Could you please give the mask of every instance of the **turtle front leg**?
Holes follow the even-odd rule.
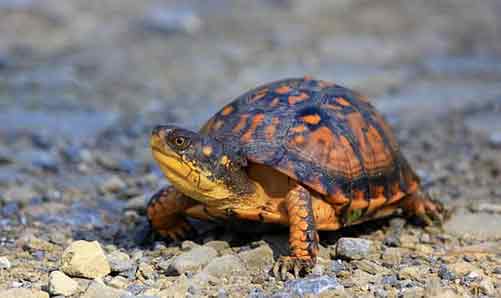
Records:
[[[428,194],[427,194],[422,191],[418,191],[418,192],[411,194],[404,198],[400,204],[405,213],[409,216],[415,216],[427,225],[436,225],[441,226],[444,220],[444,217],[447,217],[447,213],[441,203],[430,198]]]
[[[316,262],[316,257],[318,253],[318,244],[319,240],[314,218],[311,195],[303,186],[299,185],[290,190],[286,197],[286,204],[289,222],[290,233],[289,238],[290,256],[282,257],[278,260],[273,269],[274,276],[285,280],[288,272],[292,272],[296,278],[303,272],[307,272],[312,269]]]
[[[152,227],[152,228],[162,236],[175,240],[179,240],[185,237],[186,235],[192,228],[186,220],[184,213],[185,210],[195,205],[197,203],[190,198],[184,195],[173,187],[169,186],[170,187],[164,187],[152,196],[147,206],[147,216]]]

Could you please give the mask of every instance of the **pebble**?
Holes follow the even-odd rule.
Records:
[[[0,257],[0,269],[9,269],[11,268],[11,264],[7,257]]]
[[[128,285],[128,279],[122,276],[116,276],[112,278],[106,283],[110,286],[114,288],[121,289],[125,289]]]
[[[177,273],[182,274],[189,271],[196,271],[198,270],[207,264],[212,260],[218,256],[217,252],[214,248],[205,246],[196,246],[190,250],[181,254],[174,259],[170,267]]]
[[[346,270],[346,268],[342,260],[333,260],[331,263],[331,270],[333,273],[337,273],[341,271]]]
[[[204,246],[212,247],[213,248],[221,255],[230,248],[230,246],[227,241],[216,240],[212,240],[204,244]]]
[[[11,289],[0,291],[0,297],[5,298],[49,298],[49,294],[47,292],[38,290],[36,289],[18,288],[14,288],[12,289]]]
[[[429,271],[429,266],[427,265],[419,265],[415,266],[411,266],[401,269],[398,275],[399,279],[403,280],[406,279],[417,280],[421,281],[422,280],[426,280],[426,276],[428,275]]]
[[[110,266],[100,245],[96,240],[91,242],[80,240],[74,242],[63,252],[61,270],[70,276],[88,278],[92,279],[104,277],[111,272]]]
[[[237,256],[233,255],[226,255],[219,257],[215,258],[210,261],[203,271],[203,273],[214,276],[218,278],[228,278],[233,275],[236,274],[242,275],[247,272],[243,263]]]
[[[448,265],[442,264],[439,269],[438,272],[438,276],[443,279],[446,280],[452,280],[456,278],[456,275],[452,272],[451,272],[447,266]]]
[[[104,297],[109,298],[118,298],[130,296],[131,294],[126,291],[109,287],[99,282],[95,281],[93,281],[86,290],[84,294],[80,297],[83,298],[100,298]]]
[[[107,259],[109,263],[111,270],[111,272],[118,272],[118,273],[127,271],[132,268],[134,264],[133,262],[127,254],[117,250],[108,254]]]
[[[148,30],[164,33],[182,33],[193,34],[200,30],[202,22],[199,16],[194,11],[187,9],[171,9],[160,7],[154,7],[145,17],[143,21],[143,26]]]
[[[105,180],[101,186],[101,191],[105,192],[116,193],[117,193],[123,190],[127,187],[127,184],[119,177],[117,176],[113,176]]]
[[[480,269],[470,263],[462,261],[455,263],[447,266],[450,271],[456,276],[458,277],[462,277],[472,272],[480,272]]]
[[[190,287],[190,283],[187,277],[183,274],[176,279],[171,285],[164,289],[160,292],[158,294],[159,297],[174,297],[176,298],[187,297],[188,290]]]
[[[375,250],[373,242],[369,240],[358,238],[340,238],[337,243],[336,250],[336,257],[356,260],[364,258],[375,252]]]
[[[357,268],[374,275],[377,274],[388,274],[391,272],[388,269],[383,267],[376,263],[369,260],[360,260],[352,262]]]
[[[32,235],[27,236],[20,239],[20,244],[21,242],[23,248],[32,252],[41,251],[51,252],[51,251],[55,250],[56,246],[49,242],[43,239],[38,238]]]
[[[31,200],[36,197],[38,197],[38,193],[34,191],[31,187],[27,186],[18,186],[7,189],[2,196],[6,203],[7,202],[17,202],[22,203],[26,205],[28,205]]]
[[[54,271],[49,274],[48,290],[51,295],[57,295],[70,296],[76,293],[78,289],[78,283],[60,271]]]
[[[489,135],[489,142],[490,146],[497,149],[501,148],[501,132],[494,132]]]
[[[490,296],[495,296],[496,292],[494,285],[490,278],[486,277],[482,279],[482,280],[479,284],[479,286],[483,294]]]
[[[304,297],[306,295],[318,295],[328,290],[340,290],[345,289],[338,281],[335,277],[323,276],[318,277],[313,277],[288,281],[287,281],[285,285],[285,289],[292,294],[300,297]]]
[[[253,249],[244,251],[238,254],[238,257],[242,260],[244,264],[247,269],[253,272],[269,272],[274,264],[273,253],[272,249],[267,245],[263,245]]]

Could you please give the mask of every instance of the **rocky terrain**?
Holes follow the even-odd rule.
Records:
[[[501,6],[498,0],[378,1],[311,1],[287,0],[257,1],[152,1],[108,0],[104,1],[0,0],[0,297],[448,297],[501,297],[501,40]],[[225,103],[250,88],[274,80],[310,74],[366,93],[395,129],[406,156],[419,173],[427,190],[452,212],[444,227],[422,227],[397,216],[334,232],[322,232],[320,260],[310,276],[279,282],[269,272],[277,257],[287,253],[287,230],[259,228],[253,223],[230,225],[196,222],[197,235],[182,242],[167,242],[150,234],[143,210],[150,195],[167,183],[149,155],[148,138],[152,125],[175,122],[195,129]]]

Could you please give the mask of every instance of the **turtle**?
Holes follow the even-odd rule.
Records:
[[[400,210],[405,214],[419,218],[426,224],[442,223],[444,209],[442,204],[432,199],[420,184],[420,179],[404,156],[390,126],[364,95],[331,82],[307,77],[291,78],[265,84],[243,94],[222,108],[196,132],[174,125],[160,125],[153,128],[150,140],[152,155],[170,184],[153,195],[147,206],[147,216],[153,230],[162,236],[176,240],[183,239],[192,228],[187,218],[203,220],[242,220],[284,225],[289,227],[289,241],[290,255],[279,257],[272,270],[277,277],[298,276],[315,266],[319,248],[318,230],[337,230],[344,227],[391,215]]]

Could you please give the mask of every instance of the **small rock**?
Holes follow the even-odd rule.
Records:
[[[500,148],[501,148],[501,132],[494,132],[489,135],[489,143],[492,147],[497,149]]]
[[[227,278],[235,274],[241,274],[246,272],[245,266],[241,260],[237,256],[233,255],[226,255],[224,256],[218,257],[211,260],[205,268],[203,272],[216,277],[221,278]]]
[[[448,269],[456,276],[458,277],[462,277],[472,272],[480,272],[480,269],[470,263],[462,261],[460,261],[460,262],[448,265]]]
[[[55,250],[55,245],[54,245],[47,241],[36,237],[32,235],[28,235],[26,238],[20,239],[21,242],[24,249],[28,250],[32,252],[41,251],[50,252],[54,250]]]
[[[369,240],[358,238],[340,238],[337,243],[336,250],[336,256],[341,258],[352,259],[362,259],[374,253],[375,249],[373,242]]]
[[[63,253],[61,270],[71,276],[88,278],[92,279],[104,277],[111,272],[110,266],[99,243],[96,241],[90,242],[81,240],[71,243],[70,245]]]
[[[158,293],[159,298],[160,297],[168,297],[181,298],[188,297],[187,295],[190,284],[188,278],[183,274],[181,274],[170,286]]]
[[[345,288],[339,283],[335,277],[323,276],[319,277],[315,277],[286,281],[285,288],[294,295],[296,295],[300,297],[304,297],[306,295],[318,295],[328,290],[339,290]]]
[[[101,191],[105,192],[116,193],[117,193],[123,190],[127,187],[127,184],[119,177],[117,176],[113,176],[105,180],[101,186]]]
[[[331,263],[331,270],[333,273],[337,273],[346,269],[346,268],[342,260],[333,260]]]
[[[11,264],[9,260],[8,261],[7,257],[0,257],[0,269],[9,269],[11,268]]]
[[[218,256],[217,252],[214,248],[205,246],[197,246],[188,251],[181,254],[174,259],[171,265],[172,269],[179,274],[181,274],[190,271],[196,271],[198,270],[207,264],[212,260]]]
[[[438,276],[443,279],[446,280],[453,280],[457,277],[456,276],[453,272],[452,273],[449,269],[446,264],[442,264],[439,269],[438,272]]]
[[[49,294],[46,292],[35,289],[19,288],[15,288],[11,289],[0,291],[0,297],[5,298],[49,298]]]
[[[51,295],[57,295],[70,296],[76,293],[78,289],[78,283],[70,278],[60,271],[54,271],[49,274],[48,290]]]
[[[495,269],[494,267],[493,273],[497,274],[501,274],[501,267],[496,267]]]
[[[109,298],[118,298],[130,296],[131,294],[126,291],[109,287],[103,284],[96,281],[93,281],[89,286],[85,292],[81,297],[82,298],[100,298],[104,297]]]
[[[147,205],[147,203],[149,199],[146,195],[139,195],[128,200],[125,208],[128,210],[133,210],[140,211],[140,212],[144,211]]]
[[[125,277],[121,276],[116,276],[112,278],[106,283],[113,288],[121,289],[125,289],[128,285],[128,281]]]
[[[501,213],[501,204],[494,204],[485,202],[481,202],[481,203],[471,205],[469,209],[474,212],[478,212],[495,213]]]
[[[417,266],[412,266],[406,267],[401,269],[398,275],[401,280],[407,279],[416,280],[425,280],[426,276],[429,272],[429,266],[423,265],[419,265]]]
[[[495,296],[496,295],[496,291],[493,283],[490,278],[486,277],[479,283],[479,286],[483,294],[490,296]]]
[[[132,268],[134,264],[133,263],[130,258],[127,254],[117,250],[112,252],[107,256],[107,257],[111,270],[111,272],[118,272],[118,273],[127,271]]]
[[[388,269],[383,267],[376,263],[369,260],[358,260],[351,263],[357,267],[357,268],[374,275],[379,274],[389,274],[390,272]]]
[[[401,252],[400,248],[391,247],[387,247],[384,251],[382,255],[382,259],[385,263],[390,265],[394,267],[399,265],[401,261]]]
[[[415,288],[403,289],[401,297],[404,298],[411,298],[420,297],[424,297],[424,289],[419,287],[413,287]]]
[[[139,274],[146,279],[155,279],[156,277],[156,273],[153,267],[149,264],[142,262],[141,262],[138,267],[138,274]]]
[[[204,246],[212,247],[213,248],[221,255],[230,248],[230,245],[227,243],[229,242],[218,240],[213,240],[204,244]]]
[[[253,249],[249,250],[239,253],[238,256],[243,262],[247,269],[252,272],[269,272],[274,264],[273,253],[272,249],[267,245],[263,245]]]
[[[202,22],[198,15],[196,15],[192,10],[171,9],[160,7],[156,7],[149,12],[144,19],[143,22],[144,27],[148,30],[164,33],[185,33],[192,34],[196,32],[200,29]]]

